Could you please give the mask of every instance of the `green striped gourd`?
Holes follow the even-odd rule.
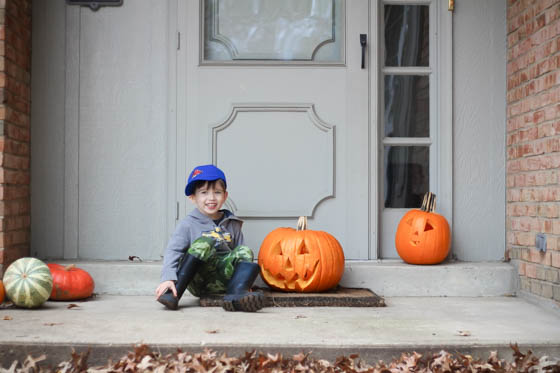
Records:
[[[7,297],[16,305],[20,307],[31,308],[35,308],[41,306],[50,296],[52,289],[52,278],[51,273],[47,265],[39,259],[28,257],[17,260],[10,265],[4,274],[3,281]]]

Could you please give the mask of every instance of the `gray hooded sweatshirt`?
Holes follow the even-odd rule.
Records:
[[[244,245],[244,239],[241,229],[243,221],[227,209],[219,210],[225,214],[218,227],[213,220],[195,208],[194,210],[177,224],[176,228],[169,241],[164,253],[163,266],[161,274],[161,282],[169,280],[176,281],[178,266],[180,260],[193,241],[200,237],[205,233],[210,234],[219,234],[223,239],[216,241],[216,252],[228,252],[240,245]],[[219,228],[218,232],[216,232],[216,228]]]

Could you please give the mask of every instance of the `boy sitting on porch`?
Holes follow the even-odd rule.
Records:
[[[225,174],[214,165],[202,165],[194,168],[190,175],[184,192],[196,207],[186,218],[179,222],[165,250],[160,284],[156,290],[156,299],[168,308],[174,310],[178,309],[178,302],[187,288],[196,297],[206,294],[225,294],[223,308],[228,311],[240,311],[253,312],[263,308],[264,298],[262,292],[251,292],[250,289],[259,273],[259,265],[253,262],[253,252],[245,245],[241,227],[243,222],[227,209],[221,209],[227,198]]]

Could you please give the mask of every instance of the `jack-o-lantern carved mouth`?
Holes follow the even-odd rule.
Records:
[[[266,282],[280,288],[300,291],[306,288],[308,284],[313,283],[319,271],[318,272],[319,261],[316,261],[312,268],[307,267],[302,277],[297,272],[292,269],[285,268],[281,273],[273,274],[267,268],[262,268],[262,274]]]
[[[280,288],[295,290],[301,290],[313,282],[317,274],[320,261],[310,254],[309,250],[305,245],[303,239],[291,253],[284,253],[279,244],[273,248],[271,255],[275,258],[274,262],[282,264],[270,269],[263,265],[262,274],[269,283]]]

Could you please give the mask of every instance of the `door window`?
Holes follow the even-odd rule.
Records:
[[[239,64],[256,63],[253,61],[264,61],[276,63],[294,62],[305,63],[319,62],[324,63],[344,63],[344,33],[343,0],[204,0],[203,25],[203,43],[202,64],[228,63]]]
[[[430,82],[432,73],[429,62],[430,26],[429,5],[409,5],[385,4],[383,8],[384,30],[384,63],[382,68],[383,80],[383,124],[384,208],[404,208],[419,207],[423,194],[429,191],[430,157],[430,133]]]

